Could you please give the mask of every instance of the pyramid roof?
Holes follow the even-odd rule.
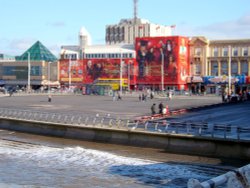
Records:
[[[28,59],[28,54],[30,54],[30,60],[33,61],[41,61],[52,62],[57,61],[57,60],[56,56],[51,53],[40,41],[38,41],[35,43],[26,51],[20,56],[17,57],[16,60],[21,61],[27,61]]]

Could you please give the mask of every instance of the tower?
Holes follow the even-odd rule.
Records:
[[[139,0],[133,0],[134,2],[134,24],[136,24],[138,16],[137,18],[137,15],[138,1]]]
[[[84,58],[85,48],[90,45],[91,45],[91,39],[89,34],[87,30],[83,27],[81,27],[79,34],[79,46],[80,56],[79,54],[80,59],[83,59]]]

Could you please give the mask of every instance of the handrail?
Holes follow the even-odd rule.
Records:
[[[34,111],[24,110],[18,109],[0,108],[0,118],[4,118],[20,120],[35,121],[53,123],[71,125],[94,127],[98,127],[129,130],[131,131],[135,130],[149,132],[156,132],[164,134],[182,134],[198,136],[203,137],[213,137],[226,139],[245,140],[250,140],[250,127],[243,127],[227,124],[215,124],[207,122],[180,121],[166,120],[167,119],[139,121],[128,119],[123,119],[119,117],[111,116],[111,114],[96,114],[95,116],[91,116],[87,114],[53,113],[48,112]]]

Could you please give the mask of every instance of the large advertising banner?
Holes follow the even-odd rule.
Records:
[[[136,50],[137,56],[136,60],[138,64],[138,84],[161,84],[161,77],[164,76],[164,84],[186,84],[186,80],[188,73],[188,57],[189,59],[188,52],[188,39],[185,37],[179,37],[172,36],[174,37],[152,37],[136,38]]]
[[[83,61],[83,74],[84,74],[86,79],[85,79],[84,83],[87,84],[93,83],[95,80],[100,79],[118,79],[122,76],[123,79],[129,79],[130,77],[130,84],[135,84],[137,74],[136,67],[137,67],[136,63],[134,59],[86,59],[84,60]],[[122,67],[119,66],[122,64]],[[120,72],[121,73],[123,74],[121,76]]]
[[[84,80],[83,69],[83,65],[81,61],[77,60],[61,60],[60,63],[60,78],[61,82],[70,82],[68,81],[75,82],[83,82]]]

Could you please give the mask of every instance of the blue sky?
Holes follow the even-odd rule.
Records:
[[[20,55],[34,43],[39,40],[57,56],[61,45],[78,44],[78,32],[83,25],[89,32],[91,36],[93,44],[105,44],[105,26],[109,24],[116,24],[123,18],[133,18],[133,0],[39,0],[0,0],[0,53],[5,53],[11,55]],[[146,19],[153,23],[164,25],[176,25],[174,32],[175,35],[191,36],[205,36],[211,39],[227,39],[250,38],[250,0],[211,0],[207,1],[195,0],[139,0],[138,5],[138,17]]]

